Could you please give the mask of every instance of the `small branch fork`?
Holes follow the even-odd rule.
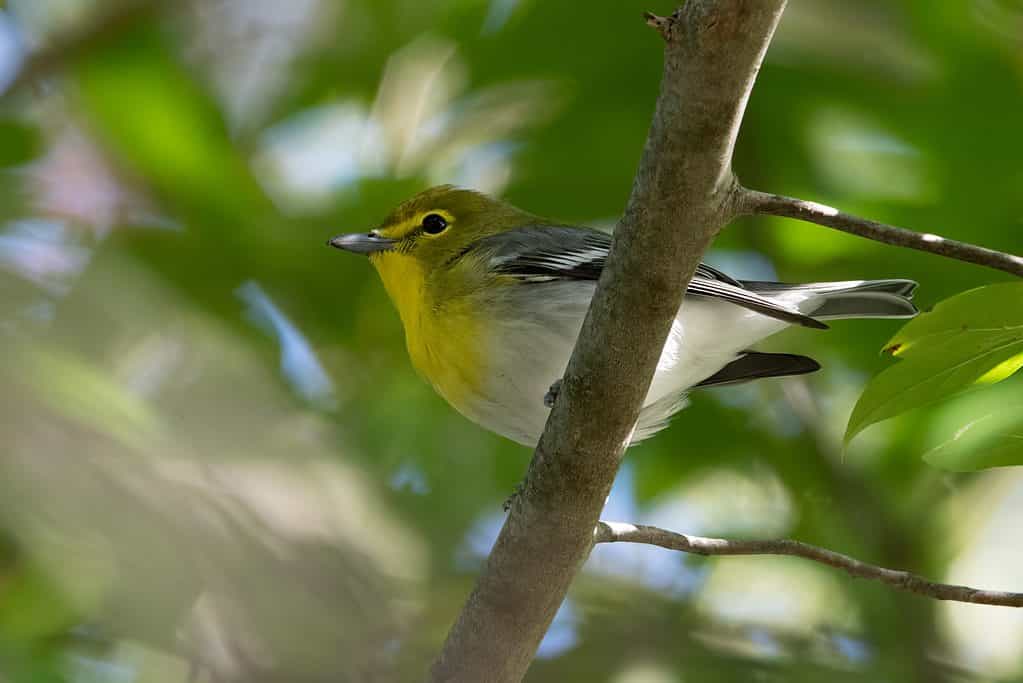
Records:
[[[736,186],[733,204],[738,215],[771,215],[809,222],[890,245],[917,250],[1006,272],[1023,278],[1023,257],[943,237],[935,234],[918,232],[851,215],[824,204]],[[655,30],[666,43],[671,41],[681,17],[679,10],[667,18],[646,11],[643,16],[646,24]]]
[[[656,30],[665,42],[671,41],[671,32],[674,22],[677,21],[677,17],[663,17],[650,12],[644,12],[643,16],[645,21],[648,26]]]
[[[1023,607],[1023,593],[982,590],[971,587],[933,582],[912,573],[884,568],[866,563],[846,555],[791,539],[751,540],[732,540],[694,536],[665,530],[657,527],[616,522],[600,521],[594,532],[594,544],[624,542],[652,545],[671,550],[706,556],[730,556],[775,555],[799,557],[843,570],[854,577],[875,580],[898,589],[936,599],[978,604],[1015,607]]]

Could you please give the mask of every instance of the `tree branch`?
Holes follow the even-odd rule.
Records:
[[[804,200],[742,188],[740,192],[740,203],[743,213],[755,215],[771,215],[796,219],[817,224],[891,245],[914,249],[992,268],[1023,277],[1023,258],[1013,255],[958,241],[947,239],[934,234],[917,232],[850,215],[828,206]]]
[[[799,557],[840,569],[855,577],[878,581],[902,590],[936,599],[988,605],[1023,607],[1023,593],[982,590],[965,586],[932,582],[912,573],[884,568],[866,563],[846,555],[791,539],[755,540],[732,540],[694,536],[673,532],[650,526],[601,521],[594,530],[594,543],[628,542],[652,545],[672,550],[706,556],[765,555],[779,555]]]
[[[690,0],[670,18],[654,25],[665,40],[664,72],[654,117],[626,210],[615,232],[611,250],[553,408],[518,495],[478,581],[431,670],[430,681],[520,681],[569,586],[591,548],[593,531],[632,431],[665,340],[687,284],[713,237],[739,212],[735,202],[738,186],[731,171],[732,150],[750,91],[786,0]]]

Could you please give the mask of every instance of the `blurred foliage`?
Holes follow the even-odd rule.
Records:
[[[42,143],[38,130],[32,126],[15,120],[0,120],[0,140],[3,140],[3,145],[0,149],[0,166],[5,167],[14,166],[31,161],[40,154]]]
[[[11,0],[0,13],[0,89],[21,73],[0,108],[0,681],[77,681],[221,681],[418,680],[454,619],[503,518],[499,507],[522,475],[530,453],[463,420],[412,373],[398,320],[368,264],[323,247],[326,237],[375,224],[397,201],[433,183],[454,182],[490,191],[541,215],[609,227],[624,205],[651,117],[661,71],[659,42],[639,17],[662,6],[597,0],[585,6],[529,0],[222,0],[123,4],[107,0]],[[894,364],[877,353],[897,330],[891,321],[842,321],[828,332],[786,331],[765,347],[814,356],[825,368],[816,375],[697,393],[671,429],[629,452],[606,516],[697,533],[793,537],[934,578],[1009,590],[1023,588],[1019,546],[1023,480],[1016,469],[969,470],[1018,462],[1020,376],[903,413],[866,430],[843,450],[843,430],[868,378],[911,368],[913,351]],[[740,137],[736,170],[748,185],[825,202],[869,217],[1017,253],[1023,248],[1022,7],[1014,2],[793,0],[762,70]],[[1012,610],[939,604],[794,561],[768,558],[693,559],[653,548],[597,548],[541,648],[530,681],[1023,680],[1023,615]],[[947,301],[897,335],[923,335],[941,320],[1006,321],[1021,301],[1004,274],[781,219],[747,219],[724,232],[707,260],[740,276],[801,281],[907,277],[920,281],[920,308]],[[953,312],[965,289],[985,299]],[[938,383],[947,356],[928,365]]]
[[[961,426],[949,440],[924,454],[924,459],[933,465],[956,471],[968,471],[992,467],[1019,465],[1023,459],[1023,405],[1017,403],[997,412],[988,412]]]

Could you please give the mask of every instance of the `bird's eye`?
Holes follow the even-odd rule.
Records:
[[[424,217],[422,221],[422,228],[425,233],[433,235],[439,234],[445,230],[448,226],[446,219],[442,216],[435,213],[431,213]]]

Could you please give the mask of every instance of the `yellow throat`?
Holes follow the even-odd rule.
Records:
[[[464,414],[473,419],[470,397],[480,394],[485,370],[480,350],[482,346],[481,322],[470,313],[466,300],[440,303],[431,300],[426,280],[426,272],[417,260],[401,253],[386,252],[373,255],[371,260],[400,316],[405,332],[407,350],[414,367],[448,401]]]

